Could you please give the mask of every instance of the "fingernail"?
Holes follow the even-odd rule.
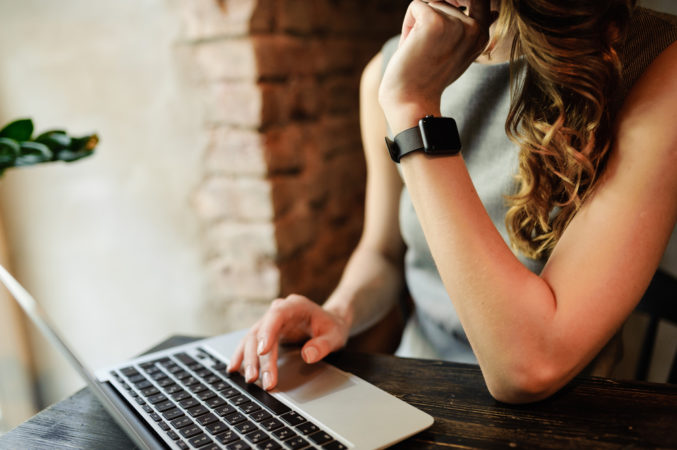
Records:
[[[270,373],[266,371],[264,373],[263,371],[262,380],[263,388],[267,390],[271,386],[272,382]]]
[[[308,347],[304,352],[304,358],[307,363],[311,363],[316,361],[318,358],[319,354],[316,348],[312,347]]]
[[[261,355],[263,354],[263,350],[265,346],[265,339],[261,339],[258,344],[257,351],[258,354]]]
[[[254,370],[252,366],[247,366],[245,370],[245,379],[247,382],[251,382],[254,381]]]

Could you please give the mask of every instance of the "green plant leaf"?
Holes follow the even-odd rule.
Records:
[[[20,152],[20,147],[18,143],[12,139],[4,137],[0,137],[0,167],[9,167],[13,165],[16,159]]]
[[[20,153],[15,162],[15,166],[26,166],[48,161],[52,159],[52,152],[45,144],[29,141],[20,143]]]
[[[26,141],[30,139],[33,132],[34,128],[32,120],[28,118],[19,119],[12,122],[5,126],[0,132],[0,137],[5,137],[13,139],[17,141]]]
[[[72,138],[64,132],[59,130],[52,131],[43,133],[33,140],[34,142],[38,142],[47,146],[52,152],[52,159],[55,160],[62,159],[58,157],[59,153],[69,148],[72,142]]]

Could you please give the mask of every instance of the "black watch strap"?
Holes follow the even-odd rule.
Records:
[[[420,120],[417,126],[405,130],[397,134],[392,140],[387,137],[385,139],[386,143],[391,159],[397,163],[399,163],[402,157],[410,153],[421,150],[428,155],[434,156],[449,155],[455,155],[460,151],[461,147],[460,139],[457,127],[454,119],[447,117],[442,117],[426,116]]]
[[[399,163],[401,158],[407,154],[415,151],[424,150],[424,146],[419,126],[417,126],[407,129],[397,134],[393,140],[386,138],[386,143],[391,157],[395,162]]]

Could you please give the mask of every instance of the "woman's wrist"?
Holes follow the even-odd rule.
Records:
[[[440,116],[440,108],[439,103],[435,104],[416,103],[410,104],[401,104],[389,106],[383,106],[388,124],[393,135],[396,135],[402,131],[418,125],[419,120],[427,115]]]

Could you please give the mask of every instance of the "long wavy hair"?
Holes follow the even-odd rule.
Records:
[[[593,191],[604,167],[612,141],[612,96],[620,84],[621,65],[617,49],[622,39],[636,0],[502,0],[496,35],[497,40],[514,30],[515,36],[512,46],[511,106],[506,123],[506,133],[520,148],[517,191],[507,198],[509,206],[506,223],[513,247],[530,258],[547,257],[573,217]]]

